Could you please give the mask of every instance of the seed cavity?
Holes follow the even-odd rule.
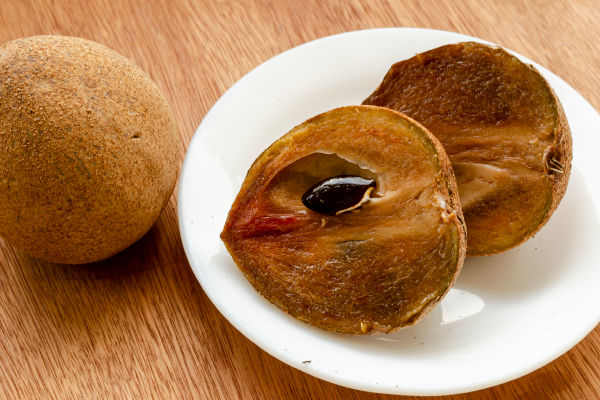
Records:
[[[339,215],[357,209],[370,200],[370,195],[377,185],[374,179],[366,179],[359,176],[346,175],[327,178],[317,183],[307,190],[302,197],[302,203],[309,209],[316,212],[329,215]]]

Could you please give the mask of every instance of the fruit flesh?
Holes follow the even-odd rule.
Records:
[[[383,106],[405,113],[423,124],[441,141],[452,163],[459,187],[461,201],[468,229],[468,255],[490,254],[505,250],[518,244],[535,232],[546,219],[552,207],[556,174],[564,173],[570,159],[564,155],[554,159],[548,157],[557,143],[557,126],[559,119],[559,110],[552,92],[542,77],[533,69],[502,50],[475,43],[462,43],[440,47],[393,65],[376,91],[362,103]]]
[[[325,329],[339,332],[361,334],[372,330],[387,331],[413,324],[447,291],[459,271],[464,255],[464,239],[460,211],[454,203],[442,174],[436,148],[421,128],[394,113],[377,108],[359,106],[337,109],[314,118],[296,128],[276,142],[259,157],[252,167],[232,208],[221,236],[237,264],[257,290],[270,301],[294,317]],[[301,202],[302,194],[318,181],[336,175],[355,175],[377,180],[377,188],[372,199],[358,210],[334,216],[309,211]]]

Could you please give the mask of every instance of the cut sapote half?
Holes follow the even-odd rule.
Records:
[[[352,106],[335,109],[319,115],[294,128],[264,151],[252,165],[230,211],[221,237],[235,262],[257,291],[285,312],[312,325],[332,331],[357,334],[379,331],[387,332],[413,324],[429,311],[451,287],[463,263],[466,250],[466,234],[455,181],[449,161],[440,143],[422,126],[406,116],[385,108],[366,106]],[[311,210],[302,201],[309,195],[317,195],[321,200],[336,202],[335,208],[308,205],[323,212]],[[354,204],[350,209],[337,215],[335,211]]]
[[[572,141],[567,121],[559,101],[546,81],[533,67],[525,64],[502,49],[471,42],[465,42],[437,48],[393,65],[378,88],[362,103],[390,108],[406,114],[423,124],[441,141],[452,163],[459,187],[459,194],[468,230],[468,255],[487,255],[507,250],[527,240],[545,224],[563,197],[569,177],[572,154]]]

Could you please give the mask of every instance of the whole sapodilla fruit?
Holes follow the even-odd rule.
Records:
[[[116,254],[142,237],[154,223],[171,194],[177,178],[179,149],[176,123],[167,102],[157,87],[144,72],[119,54],[97,43],[79,38],[55,36],[38,36],[8,42],[0,48],[0,235],[10,243],[35,257],[55,262],[78,264],[96,261]]]

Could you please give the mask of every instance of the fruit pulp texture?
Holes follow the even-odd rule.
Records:
[[[350,147],[334,137],[316,142],[309,136],[303,140],[294,137],[294,143],[274,155],[268,153],[261,155],[272,160],[254,165],[248,176],[258,177],[251,185],[243,188],[231,211],[222,236],[236,262],[258,291],[272,302],[295,317],[326,329],[349,333],[366,333],[372,329],[385,330],[413,323],[430,303],[435,302],[447,289],[458,267],[458,231],[454,221],[444,221],[442,215],[452,213],[442,199],[449,195],[439,184],[439,164],[431,144],[420,140],[418,135],[406,135],[390,145],[382,129],[337,126],[330,129],[357,129],[362,133]],[[354,175],[377,180],[376,196],[358,210],[335,216],[312,212],[302,204],[301,197],[314,183],[336,175]],[[362,165],[356,160],[370,160],[370,165]],[[320,138],[329,136],[320,131]],[[332,153],[322,152],[323,147]]]
[[[548,86],[538,73],[501,49],[495,49],[474,43],[466,43],[438,48],[393,65],[380,86],[364,103],[388,107],[406,114],[422,123],[441,141],[452,163],[459,187],[459,193],[468,230],[468,253],[473,255],[494,252],[511,247],[535,230],[544,219],[552,201],[552,185],[547,166],[547,151],[553,144],[557,118],[556,104]]]

